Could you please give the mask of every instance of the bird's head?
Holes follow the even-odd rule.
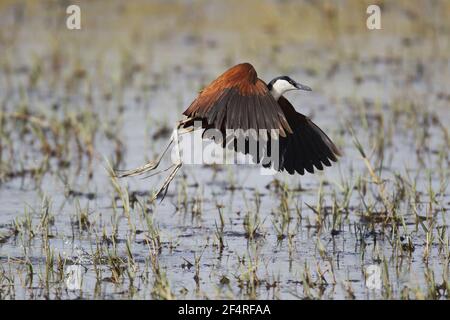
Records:
[[[275,100],[278,100],[280,96],[284,94],[285,92],[293,90],[302,90],[311,91],[311,88],[307,86],[301,84],[295,81],[289,77],[287,76],[279,76],[270,81],[268,85],[268,88]]]

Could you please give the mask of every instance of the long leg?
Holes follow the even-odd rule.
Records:
[[[191,118],[186,119],[178,122],[173,134],[167,146],[163,152],[155,161],[151,161],[144,165],[135,169],[125,171],[118,175],[119,178],[139,175],[149,171],[155,170],[159,165],[163,157],[174,141],[177,154],[177,159],[176,163],[167,169],[159,172],[160,173],[169,169],[173,167],[172,171],[166,179],[161,187],[150,200],[152,203],[158,196],[162,195],[161,201],[163,200],[167,192],[169,186],[171,182],[175,177],[182,164],[180,152],[179,141],[179,136],[183,134],[191,132],[195,130],[195,128],[191,127],[180,129],[183,125],[189,122],[193,122]]]
[[[153,160],[144,165],[134,169],[124,171],[115,175],[119,178],[134,176],[136,176],[155,169],[158,167],[162,159],[171,145],[175,141],[178,154],[178,161],[180,161],[178,138],[179,135],[187,133],[193,131],[192,127],[181,130],[179,130],[181,126],[190,121],[192,121],[189,117],[188,119],[182,120],[178,122],[175,130],[175,134],[171,138],[167,146],[161,155],[155,160]],[[116,170],[116,172],[120,172],[120,170]]]
[[[190,127],[186,129],[185,129],[180,132],[179,129],[183,124],[179,124],[175,130],[173,137],[173,141],[175,142],[175,146],[177,154],[177,162],[173,165],[173,169],[169,175],[164,182],[164,183],[161,187],[156,193],[150,200],[152,202],[161,195],[161,201],[163,200],[168,190],[168,188],[171,182],[175,177],[179,169],[181,168],[182,164],[179,143],[179,135],[193,131],[194,131],[194,127]]]

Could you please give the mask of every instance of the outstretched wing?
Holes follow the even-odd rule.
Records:
[[[204,89],[200,93],[198,97],[192,103],[183,114],[194,119],[200,119],[207,123],[208,127],[213,127],[223,132],[226,128],[235,130],[240,129],[244,130],[253,129],[257,130],[264,129],[269,130],[278,128],[280,136],[284,137],[292,132],[291,128],[280,106],[270,93],[265,82],[257,78],[257,73],[252,65],[248,63],[243,63],[232,67],[220,76]]]
[[[327,135],[315,124],[307,117],[297,112],[290,102],[281,95],[278,102],[293,132],[285,137],[280,137],[279,153],[279,171],[285,170],[290,174],[298,173],[303,175],[305,170],[311,173],[314,173],[314,167],[320,170],[324,169],[322,165],[331,166],[330,160],[336,162],[338,156],[342,156],[339,150]]]

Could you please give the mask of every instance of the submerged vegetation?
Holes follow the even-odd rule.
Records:
[[[192,2],[82,2],[82,31],[68,31],[63,24],[66,9],[59,1],[0,3],[0,122],[0,299],[94,298],[151,299],[215,298],[274,299],[449,299],[450,238],[449,234],[450,94],[450,24],[445,14],[450,8],[447,1],[376,1],[383,9],[383,30],[368,31],[365,24],[367,2],[354,0],[339,6],[333,2],[287,1],[280,2],[256,1],[232,2],[196,1]],[[230,65],[249,60],[266,80],[283,72],[313,87],[313,93],[289,96],[297,110],[313,118],[345,152],[339,163],[319,174],[300,176],[265,176],[254,166],[184,166],[181,174],[174,180],[163,203],[151,200],[163,177],[118,179],[110,174],[112,168],[132,168],[156,157],[181,113],[200,89]],[[79,289],[68,286],[68,269],[80,274]],[[372,266],[379,270],[379,287],[367,286]]]

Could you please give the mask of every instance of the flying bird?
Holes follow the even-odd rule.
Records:
[[[194,131],[194,121],[201,121],[203,129],[216,129],[224,133],[228,130],[241,130],[245,132],[251,130],[258,132],[267,132],[267,141],[271,139],[279,139],[278,153],[278,163],[274,169],[294,174],[314,173],[314,169],[323,170],[324,166],[331,166],[331,162],[336,162],[341,153],[328,136],[306,116],[297,112],[290,102],[282,95],[288,91],[297,90],[312,91],[309,87],[301,84],[286,76],[276,77],[267,84],[257,76],[257,72],[250,63],[241,63],[227,70],[200,92],[198,96],[183,113],[187,117],[178,123],[177,128],[181,133]],[[132,176],[156,169],[171,143],[177,140],[178,132],[173,137],[163,154],[156,160],[136,169],[123,172],[119,177]],[[175,176],[182,162],[175,164],[172,172],[157,194],[165,193],[170,182]],[[263,163],[264,155],[259,153],[251,155],[257,163],[261,163],[266,167],[273,167],[273,163]],[[234,142],[234,150],[250,154],[247,140],[245,147],[238,150]],[[275,131],[280,135],[275,137],[271,134]],[[271,153],[270,144],[267,151]],[[226,141],[221,141],[224,147]]]

